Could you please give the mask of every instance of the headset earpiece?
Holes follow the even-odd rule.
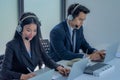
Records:
[[[19,34],[22,30],[21,23],[21,22],[19,22],[17,27],[16,30]]]
[[[80,5],[79,3],[76,7],[75,5],[75,8],[72,10],[70,15],[68,15],[67,19],[69,20],[73,20],[74,19],[73,14]]]
[[[68,20],[73,20],[73,16],[72,15],[68,15],[68,19],[67,17]]]
[[[33,17],[33,18],[37,18],[37,17],[33,15],[28,15],[30,16],[27,16],[20,20],[16,29],[16,30],[19,34],[22,30],[21,23],[22,25],[22,23],[25,19]]]

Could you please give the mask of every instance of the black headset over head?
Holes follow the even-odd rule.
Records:
[[[22,30],[22,29],[21,25],[24,20],[28,18],[37,18],[37,17],[33,15],[29,15],[20,20],[16,29],[16,30],[20,35],[20,33]]]
[[[68,15],[67,19],[69,20],[73,20],[74,19],[73,14],[77,9],[80,5],[79,3],[78,6],[77,4],[71,12],[72,13]]]

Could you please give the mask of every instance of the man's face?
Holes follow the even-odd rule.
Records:
[[[79,29],[82,25],[84,20],[86,19],[86,14],[82,12],[80,12],[78,16],[73,19],[72,22],[74,26],[79,26],[77,28]]]

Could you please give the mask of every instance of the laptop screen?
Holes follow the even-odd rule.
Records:
[[[72,80],[81,75],[81,73],[82,75],[85,68],[87,65],[89,59],[87,58],[83,58],[85,59],[81,59],[80,61],[74,63],[71,69],[71,71],[69,75],[67,80]]]
[[[109,45],[106,50],[106,53],[104,61],[105,63],[110,61],[116,57],[116,55],[119,45],[118,43],[114,43],[114,44]]]

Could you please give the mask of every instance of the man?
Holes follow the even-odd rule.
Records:
[[[98,51],[90,46],[84,37],[83,30],[83,25],[82,27],[83,22],[86,18],[86,15],[90,12],[89,9],[84,6],[81,5],[77,3],[78,4],[72,4],[68,9],[68,16],[67,20],[64,21],[55,26],[50,33],[50,54],[49,54],[54,61],[67,60],[69,60],[77,58],[81,58],[85,55],[81,54],[79,54],[79,50],[82,49],[84,53],[88,54],[92,60],[96,60],[101,59],[101,55],[102,57],[104,53],[104,50]]]

